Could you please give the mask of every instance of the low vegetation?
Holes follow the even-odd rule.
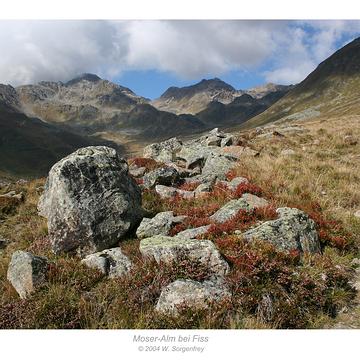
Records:
[[[0,328],[319,328],[333,326],[341,313],[350,314],[357,301],[356,292],[351,284],[355,271],[352,261],[358,254],[360,241],[360,220],[352,215],[360,206],[359,176],[358,172],[360,144],[350,145],[343,140],[348,135],[360,138],[360,127],[353,127],[354,119],[325,124],[320,121],[303,124],[309,130],[292,136],[252,139],[254,147],[261,151],[261,156],[244,158],[235,169],[227,174],[229,180],[236,176],[244,176],[250,180],[250,184],[241,184],[234,192],[219,184],[210,194],[196,199],[183,199],[177,196],[171,200],[163,200],[152,190],[143,192],[143,205],[151,214],[171,210],[177,215],[188,215],[186,222],[172,228],[172,236],[185,229],[210,224],[209,232],[202,237],[213,241],[232,267],[225,279],[233,295],[231,299],[212,305],[209,310],[199,312],[185,307],[176,318],[155,313],[154,308],[162,288],[178,278],[205,280],[209,275],[203,267],[185,258],[175,263],[157,265],[154,261],[143,259],[139,252],[139,240],[131,236],[120,244],[123,251],[132,261],[134,265],[129,275],[119,279],[108,279],[95,270],[91,270],[80,264],[79,259],[69,256],[56,256],[51,252],[47,236],[46,221],[37,215],[37,202],[44,179],[3,188],[1,193],[11,190],[25,193],[25,202],[0,200],[0,234],[11,241],[0,255]],[[275,209],[281,206],[297,207],[307,212],[316,223],[322,246],[322,254],[302,255],[295,251],[288,253],[279,252],[272,245],[262,242],[246,242],[237,234],[262,220],[268,220],[276,217]],[[11,254],[18,249],[26,249],[48,257],[52,263],[47,284],[27,300],[21,300],[5,277]],[[271,203],[267,208],[249,213],[241,212],[222,225],[210,222],[209,216],[231,199],[238,198],[246,192],[265,197]],[[152,162],[138,159],[135,164],[153,170],[157,165]],[[294,149],[296,155],[280,156],[281,151],[288,148]],[[187,185],[183,190],[194,190],[195,185]],[[348,322],[355,321],[349,314]]]

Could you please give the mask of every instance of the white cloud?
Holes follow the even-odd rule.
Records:
[[[173,73],[182,79],[194,79],[209,76],[219,76],[231,70],[251,71],[265,66],[264,77],[269,81],[280,83],[292,83],[300,81],[322,61],[335,50],[339,41],[346,41],[345,37],[358,34],[360,29],[360,21],[323,21],[301,22],[270,21],[81,21],[0,21],[0,83],[10,83],[14,85],[36,82],[42,80],[67,80],[82,72],[93,72],[105,77],[114,77],[124,71],[140,69],[144,70],[153,69]]]
[[[323,20],[321,21],[308,21],[296,22],[287,28],[282,37],[278,39],[278,44],[279,52],[274,60],[273,68],[264,72],[264,75],[267,81],[286,84],[297,83],[301,81],[311,72],[317,67],[317,65],[331,55],[338,48],[338,43],[347,38],[347,41],[342,41],[343,45],[354,37],[359,36],[360,32],[360,21],[336,20]]]

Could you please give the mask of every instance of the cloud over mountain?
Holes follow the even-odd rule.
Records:
[[[288,21],[144,21],[10,21],[0,21],[0,45],[2,52],[0,59],[0,83],[9,83],[15,85],[45,80],[66,80],[80,73],[87,72],[97,73],[102,76],[113,78],[128,70],[155,70],[172,73],[182,79],[193,79],[209,76],[220,76],[228,71],[237,70],[242,71],[255,70],[262,73],[269,82],[291,83],[300,81],[336,48],[340,42],[346,42],[359,34],[360,21],[314,21],[310,22]]]

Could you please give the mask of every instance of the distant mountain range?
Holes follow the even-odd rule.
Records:
[[[156,108],[150,100],[137,95],[129,89],[100,78],[93,74],[84,74],[65,83],[43,81],[37,84],[20,86],[15,88],[9,85],[0,85],[0,127],[1,131],[0,146],[0,170],[15,174],[36,176],[44,174],[55,161],[79,147],[95,144],[110,144],[123,152],[127,150],[121,145],[130,142],[143,144],[175,136],[199,133],[214,127],[224,127],[244,121],[264,110],[278,99],[281,94],[277,91],[271,92],[272,96],[256,99],[237,90],[219,79],[205,80],[193,86],[182,88],[171,88],[166,91],[167,94],[177,94],[178,100],[191,94],[193,103],[207,93],[206,103],[203,101],[196,106],[204,109],[196,114],[164,111]]]
[[[292,86],[276,85],[271,83],[247,90],[235,90],[232,86],[217,78],[208,80],[204,79],[198,83],[193,85],[179,88],[180,87],[171,87],[162,94],[161,97],[151,102],[151,104],[160,110],[168,111],[177,114],[181,114],[186,113],[195,115],[206,109],[210,103],[217,102],[226,105],[231,103],[237,98],[245,94],[251,95],[254,99],[259,99],[273,92],[280,92],[284,93],[289,90]]]
[[[277,99],[279,94],[284,94],[288,88],[282,86],[280,93],[274,85],[262,93],[277,93],[278,95],[265,101],[258,96],[246,102],[242,97],[246,92],[236,90],[232,87],[219,79],[204,80],[192,86],[181,88],[169,88],[159,100],[165,98],[177,99],[178,108],[173,111],[167,111],[161,106],[155,106],[157,101],[152,101],[137,95],[129,89],[100,78],[93,74],[84,74],[65,83],[59,82],[47,82],[43,81],[34,85],[26,85],[15,88],[8,85],[0,85],[0,98],[8,105],[29,117],[36,117],[47,123],[55,125],[61,129],[71,131],[81,135],[92,135],[106,132],[125,135],[141,141],[149,141],[162,139],[170,136],[190,134],[203,131],[214,125],[221,127],[227,126],[231,123],[244,121],[264,110]],[[186,103],[200,110],[196,113],[188,111],[181,103]],[[175,106],[175,99],[171,105]],[[251,90],[256,96],[255,90]],[[217,108],[221,105],[221,111]]]
[[[110,144],[123,152],[129,151],[130,146],[138,146],[175,136],[196,134],[215,127],[224,128],[252,127],[279,120],[291,121],[311,118],[321,115],[359,114],[360,64],[360,37],[335,53],[323,62],[300,84],[293,86],[287,86],[268,84],[247,90],[236,90],[230,85],[217,78],[203,81],[187,87],[170,87],[160,98],[153,101],[137,95],[129,89],[100,78],[92,74],[84,74],[65,83],[59,82],[41,82],[37,84],[15,87],[0,84],[0,170],[22,176],[29,175],[34,176],[43,175],[55,161],[79,147],[95,144]]]

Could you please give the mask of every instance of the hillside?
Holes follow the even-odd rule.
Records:
[[[53,254],[53,228],[38,214],[39,194],[50,196],[51,180],[44,188],[44,179],[25,183],[13,183],[0,188],[0,233],[3,238],[0,262],[0,328],[113,329],[147,328],[174,329],[259,329],[359,328],[359,269],[357,264],[360,222],[355,213],[360,207],[360,195],[358,187],[359,144],[359,116],[338,118],[325,126],[322,121],[276,125],[230,135],[213,131],[205,137],[176,145],[178,176],[173,176],[177,171],[152,158],[128,159],[131,172],[141,186],[142,202],[147,218],[111,249],[82,258],[76,254]],[[69,177],[71,185],[83,190],[73,193],[77,200],[91,207],[87,220],[92,221],[96,215],[101,222],[110,218],[102,212],[117,219],[125,213],[112,209],[119,192],[104,191],[103,187],[115,186],[118,176],[123,180],[127,173],[102,162],[95,157],[88,163],[70,162],[69,171],[57,172],[52,175]],[[23,251],[47,258],[49,262],[47,278],[33,288],[25,300],[20,298],[15,278],[6,275],[10,264],[16,266],[13,259]],[[77,222],[78,217],[88,216],[86,208],[60,226],[86,234],[89,226],[85,221]],[[206,140],[231,136],[234,145],[222,146],[211,145]],[[246,237],[257,229],[268,229],[257,234],[262,238],[250,240]],[[196,168],[185,169],[184,159],[190,164],[198,164],[198,175],[191,174]],[[157,149],[171,150],[168,143],[158,146],[150,156],[158,156]],[[302,251],[313,242],[321,245],[308,252]],[[96,168],[99,179],[90,177],[95,171],[87,172],[88,166]],[[25,197],[22,202],[8,194],[12,191]],[[240,154],[238,159],[224,156],[226,148],[232,154]],[[104,226],[91,228],[100,236]],[[161,261],[151,259],[151,251],[161,257]],[[123,226],[123,221],[111,221],[112,226]],[[133,189],[125,194],[137,197],[138,192]],[[214,174],[220,177],[216,182],[209,180]],[[206,163],[196,160],[207,155]],[[121,181],[118,186],[124,191],[125,182]],[[298,248],[286,250],[289,243]],[[75,245],[84,238],[77,235]],[[246,145],[236,145],[236,138]],[[166,260],[170,253],[176,260]],[[81,173],[72,172],[78,165]],[[116,166],[124,166],[124,162],[115,162]],[[57,206],[68,206],[66,200]],[[253,150],[244,153],[244,146]],[[59,221],[64,214],[58,211]],[[47,210],[57,211],[55,206]]]
[[[280,100],[266,111],[245,124],[246,127],[257,126],[279,120],[298,120],[315,118],[319,116],[337,116],[359,114],[360,108],[358,99],[359,95],[360,79],[360,38],[357,38],[336,52],[324,61],[310,74],[300,83],[291,90]]]
[[[231,103],[226,104],[216,101],[212,101],[204,110],[195,115],[195,116],[208,125],[216,126],[224,128],[234,125],[238,126],[239,125],[246,122],[250,119],[266,110],[270,106],[283,97],[286,93],[287,89],[271,92],[260,98],[254,98],[248,94],[244,94],[234,99]]]
[[[60,129],[50,124],[47,124],[36,118],[30,118],[10,107],[0,103],[0,172],[18,177],[38,177],[46,175],[51,166],[61,158],[77,149],[77,148],[101,143],[100,141],[83,137]],[[118,146],[118,150],[122,152],[121,146]],[[102,143],[110,143],[103,140]]]

